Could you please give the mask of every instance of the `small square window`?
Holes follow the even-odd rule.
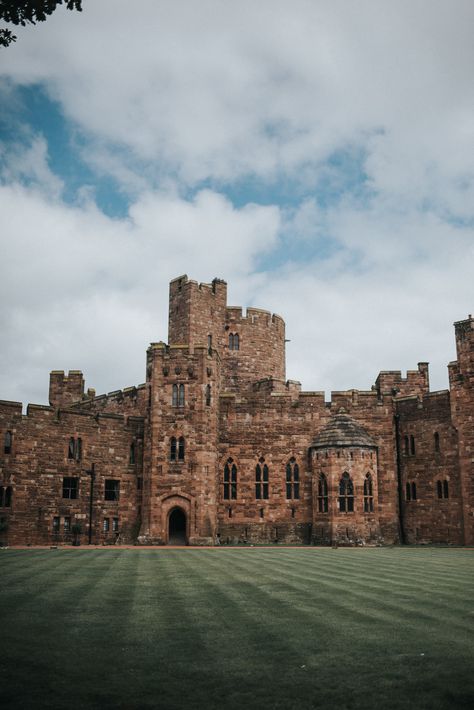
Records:
[[[78,489],[79,479],[76,477],[63,477],[63,488],[62,497],[66,499],[78,499]]]
[[[118,480],[110,479],[105,480],[105,484],[104,499],[107,501],[119,501],[120,482]]]

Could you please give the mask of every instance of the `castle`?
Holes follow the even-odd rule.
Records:
[[[450,391],[430,392],[427,362],[403,377],[399,371],[382,371],[371,390],[333,392],[328,404],[322,392],[303,392],[298,382],[285,380],[285,325],[282,318],[262,309],[228,307],[226,282],[215,278],[212,284],[199,284],[183,275],[170,283],[168,343],[152,343],[146,353],[146,383],[97,396],[92,389],[85,390],[81,371],[51,371],[48,406],[30,404],[23,416],[21,402],[0,401],[0,540],[5,544],[122,543],[211,545],[216,544],[376,544],[415,543],[474,544],[474,318],[455,323],[457,360],[449,364]]]

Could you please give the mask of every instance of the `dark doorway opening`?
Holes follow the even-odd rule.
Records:
[[[169,537],[168,541],[170,545],[187,545],[186,526],[186,516],[183,510],[179,508],[175,508],[170,514],[169,519]]]

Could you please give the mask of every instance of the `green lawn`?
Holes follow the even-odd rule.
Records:
[[[313,708],[422,709],[474,707],[474,551],[460,549],[410,548],[346,549],[297,549],[133,550],[113,549],[97,550],[0,550],[0,705],[4,708],[26,709],[45,708],[189,708],[276,708],[284,710]]]

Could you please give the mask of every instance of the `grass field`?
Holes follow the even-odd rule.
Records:
[[[161,708],[299,708],[429,709],[474,707],[474,551],[459,549],[384,548],[374,549],[301,549],[129,550],[6,550],[0,552],[0,703],[3,708],[116,708],[120,709]]]

